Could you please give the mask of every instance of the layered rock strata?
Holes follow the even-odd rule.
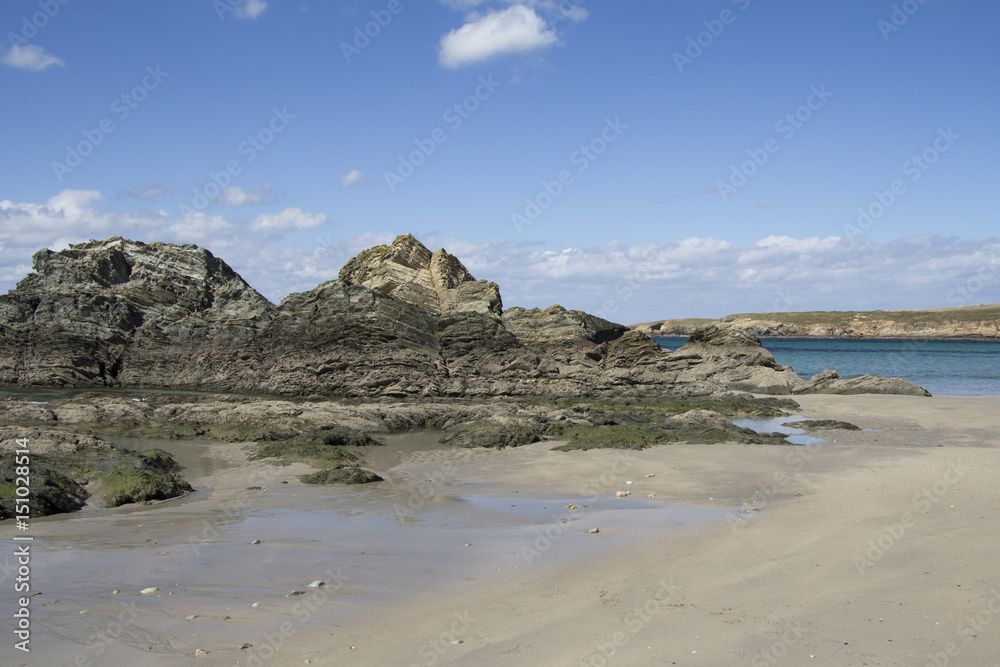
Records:
[[[442,249],[434,253],[408,234],[390,244],[364,251],[344,265],[337,278],[272,305],[211,251],[196,246],[138,242],[117,238],[79,244],[60,252],[41,250],[34,257],[34,271],[0,300],[0,384],[21,386],[154,388],[291,396],[364,397],[626,396],[653,393],[703,395],[726,389],[786,395],[803,382],[773,359],[753,336],[731,334],[714,327],[696,331],[687,345],[671,355],[644,334],[589,314],[554,306],[544,309],[504,308],[497,284],[474,278],[457,258]]]

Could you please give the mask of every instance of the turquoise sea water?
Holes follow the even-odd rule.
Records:
[[[849,378],[869,373],[891,377],[902,377],[923,386],[935,395],[1000,395],[1000,341],[941,340],[783,339],[765,338],[761,341],[781,364],[791,366],[798,375],[806,379],[826,369],[838,370],[842,377]],[[673,350],[687,342],[683,337],[655,338],[661,346]]]

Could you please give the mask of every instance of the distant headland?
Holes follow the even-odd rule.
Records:
[[[1000,339],[1000,303],[967,306],[893,311],[830,311],[747,313],[730,315],[717,320],[706,318],[695,318],[664,320],[630,325],[630,328],[651,336],[688,336],[698,327],[712,324],[741,331],[759,337],[812,338],[883,338]]]

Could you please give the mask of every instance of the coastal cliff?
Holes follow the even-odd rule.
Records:
[[[632,325],[632,329],[650,336],[688,336],[698,327],[712,323],[724,328],[738,330],[758,337],[773,338],[850,338],[1000,339],[1000,303],[975,306],[918,310],[890,311],[846,312],[832,311],[735,314],[717,320],[697,319],[665,320]]]

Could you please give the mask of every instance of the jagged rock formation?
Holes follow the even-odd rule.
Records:
[[[764,348],[756,337],[737,330],[725,329],[713,325],[695,330],[685,345],[674,352],[670,357],[671,363],[683,366],[678,375],[678,380],[709,379],[731,389],[770,394],[788,394],[803,382],[791,368],[779,364],[770,352]]]
[[[644,334],[585,313],[555,306],[545,309],[504,308],[497,284],[473,278],[459,260],[442,249],[433,253],[408,234],[390,244],[366,250],[345,264],[337,279],[285,298],[278,306],[267,301],[221,260],[199,246],[136,242],[118,238],[79,244],[59,253],[41,249],[34,257],[35,271],[0,299],[0,384],[25,386],[136,387],[276,394],[289,396],[448,397],[634,395],[651,392],[701,396],[727,388],[763,393],[789,393],[800,381],[791,370],[778,365],[754,337],[732,337],[715,328],[695,333],[687,346],[670,355]]]

